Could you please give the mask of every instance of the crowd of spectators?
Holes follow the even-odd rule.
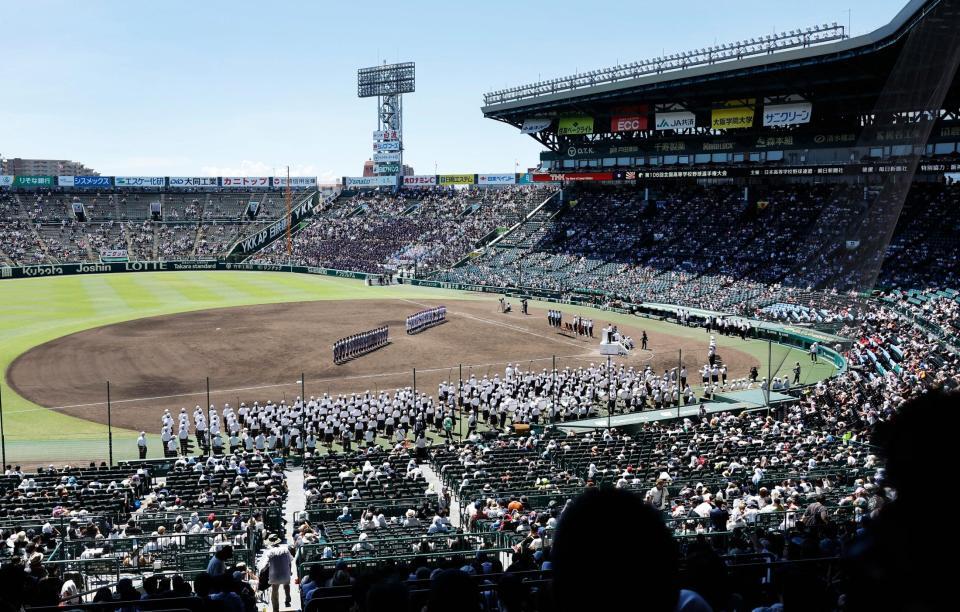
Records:
[[[558,216],[526,229],[519,240],[506,239],[477,258],[434,276],[441,281],[547,290],[569,295],[579,292],[601,292],[631,303],[662,302],[755,316],[772,306],[783,304],[810,307],[854,291],[955,286],[960,246],[955,229],[960,226],[960,189],[957,185],[917,184],[908,192],[901,208],[892,204],[900,193],[840,184],[807,185],[795,184],[755,193],[745,200],[743,188],[731,186],[690,187],[663,191],[603,186],[578,186],[564,190],[568,205]],[[877,243],[878,236],[892,235],[889,245]]]
[[[373,273],[382,273],[399,269],[431,270],[452,265],[461,259],[494,231],[514,225],[545,200],[553,191],[548,189],[516,187],[472,190],[405,190],[398,193],[371,192],[342,198],[313,218],[308,226],[298,232],[293,242],[293,256],[288,258],[284,244],[268,247],[256,255],[253,261],[267,263],[291,261],[295,264]]]
[[[768,413],[718,413],[644,425],[636,432],[556,433],[508,433],[492,425],[492,397],[589,396],[590,390],[608,386],[603,366],[545,374],[512,367],[489,380],[467,378],[463,389],[444,383],[435,397],[406,390],[252,406],[207,415],[199,408],[179,420],[203,431],[203,439],[229,434],[220,457],[178,457],[164,478],[155,478],[144,467],[41,470],[32,475],[8,466],[0,506],[11,526],[1,534],[12,557],[2,574],[19,586],[13,593],[35,604],[68,601],[89,590],[100,601],[162,597],[255,600],[257,590],[277,602],[290,575],[269,582],[271,559],[300,564],[302,605],[335,606],[338,600],[373,602],[385,588],[411,602],[452,596],[461,605],[525,606],[534,610],[566,609],[555,597],[574,598],[560,582],[579,579],[563,572],[583,566],[586,547],[570,558],[564,550],[564,525],[578,524],[589,534],[580,545],[626,557],[650,551],[652,534],[665,533],[665,545],[648,572],[667,572],[673,587],[664,596],[681,609],[755,609],[781,602],[832,610],[850,597],[872,598],[857,571],[846,569],[843,581],[829,580],[844,562],[880,545],[870,537],[903,496],[880,448],[872,443],[878,431],[896,422],[906,403],[924,400],[930,390],[960,385],[960,363],[937,337],[919,333],[910,313],[938,322],[956,321],[956,295],[931,291],[899,295],[893,303],[869,302],[839,332],[855,341],[845,355],[852,366],[844,373],[795,392],[799,400]],[[149,579],[136,589],[130,580],[95,592],[89,576],[68,574],[43,561],[59,541],[76,542],[79,559],[120,559],[125,572],[150,567],[189,536],[202,536],[212,571]],[[264,459],[290,450],[304,453],[305,514],[291,538],[292,558],[283,543],[268,538],[260,508],[279,507],[286,495],[284,466]],[[645,511],[652,513],[642,542],[609,539],[601,525],[623,523],[633,535]],[[455,439],[445,411],[462,396],[469,423],[466,437]],[[268,542],[259,562],[228,565],[233,550]],[[619,368],[613,374],[617,388],[654,375]],[[617,586],[593,576],[591,598],[611,597]],[[518,403],[509,414],[512,423],[538,422]],[[587,504],[595,504],[593,520],[571,520]],[[121,540],[140,539],[138,548],[119,553]],[[156,512],[165,512],[165,524],[145,525]],[[327,424],[339,421],[354,427],[341,427],[326,435]],[[441,487],[427,480],[427,468],[439,476]],[[268,570],[265,587],[252,568]],[[443,586],[448,580],[458,585],[455,598]],[[352,448],[352,439],[364,439],[363,449]],[[225,515],[213,509],[235,508]]]
[[[576,288],[610,291],[635,302],[666,301],[787,321],[828,323],[852,344],[841,352],[849,367],[813,385],[779,387],[794,398],[765,412],[700,411],[697,417],[647,423],[632,431],[540,428],[609,411],[637,411],[701,402],[712,385],[768,385],[764,380],[726,381],[721,366],[663,371],[602,365],[539,371],[511,364],[501,373],[440,384],[436,394],[405,388],[166,413],[160,425],[167,465],[161,475],[150,462],[27,471],[8,465],[0,481],[3,606],[175,600],[178,608],[254,610],[259,593],[277,609],[297,563],[304,609],[495,609],[517,610],[620,609],[625,590],[649,608],[666,610],[931,608],[947,580],[932,565],[931,497],[948,465],[960,370],[956,349],[960,312],[953,266],[934,281],[930,267],[953,264],[956,244],[949,230],[933,230],[935,248],[921,240],[932,220],[905,219],[897,226],[878,282],[885,290],[867,298],[846,292],[873,275],[855,264],[842,227],[850,215],[868,214],[877,196],[854,188],[792,186],[765,194],[764,204],[743,202],[732,187],[695,188],[642,202],[636,192],[592,188],[566,195],[577,203],[557,218],[527,216],[550,193],[517,190],[366,195],[337,202],[297,236],[298,262],[374,272],[413,260],[437,269],[449,266],[497,227],[522,223],[518,236],[439,278],[569,291]],[[152,222],[101,221],[87,227],[83,240],[39,198],[25,207],[5,196],[2,219],[0,248],[7,259],[70,256],[121,240],[141,243],[144,249],[201,251],[207,228],[193,225],[189,238]],[[288,457],[303,460],[305,506],[288,539],[271,520],[288,500]],[[932,201],[947,229],[954,220],[954,187],[925,186],[909,196],[906,209]],[[125,576],[119,583],[73,570],[68,561],[115,562]],[[703,216],[677,214],[688,205],[730,222],[704,224]]]
[[[97,262],[103,250],[126,250],[131,260],[211,258],[223,256],[230,245],[239,237],[252,234],[281,216],[286,210],[280,193],[234,193],[212,192],[203,193],[75,192],[4,192],[0,193],[0,263],[15,265],[85,262]],[[162,219],[152,219],[150,202],[162,201]],[[260,204],[255,221],[247,217],[247,206],[252,200]],[[78,220],[72,207],[74,202],[82,203],[85,211],[84,221]]]

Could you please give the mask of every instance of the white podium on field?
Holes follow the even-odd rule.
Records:
[[[600,347],[600,355],[607,355],[616,356],[623,355],[628,355],[629,351],[616,337],[611,328],[607,327],[602,330]]]

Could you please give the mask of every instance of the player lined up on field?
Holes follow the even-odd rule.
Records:
[[[333,356],[334,362],[338,364],[342,362],[353,358],[386,345],[389,341],[388,326],[382,326],[382,327],[352,335],[336,341],[333,346]]]
[[[420,311],[411,315],[406,318],[406,334],[414,334],[436,325],[443,323],[446,319],[447,310],[445,306],[441,305],[436,307]]]

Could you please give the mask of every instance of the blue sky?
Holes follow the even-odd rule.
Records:
[[[294,175],[317,175],[324,179],[357,174],[371,153],[371,132],[375,127],[375,101],[356,99],[356,69],[386,60],[417,62],[417,92],[404,98],[406,160],[420,173],[501,172],[536,165],[540,146],[513,128],[481,117],[482,94],[489,90],[660,55],[828,22],[847,23],[847,8],[851,9],[854,36],[888,22],[904,4],[904,0],[808,0],[802,3],[717,0],[656,3],[594,1],[510,2],[324,2],[168,1],[160,2],[1,0],[0,53],[4,67],[0,88],[0,154],[6,157],[65,158],[80,161],[107,175],[266,175],[289,164]]]

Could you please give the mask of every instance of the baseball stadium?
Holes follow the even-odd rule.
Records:
[[[795,29],[475,94],[487,124],[540,151],[527,171],[415,174],[404,162],[415,139],[403,125],[403,98],[417,94],[414,62],[385,63],[357,70],[357,97],[377,99],[373,152],[362,176],[222,176],[102,175],[73,163],[4,158],[0,180],[0,538],[0,610],[525,610],[938,610],[949,589],[932,518],[946,498],[960,376],[960,3],[952,0],[909,0],[889,22],[860,36],[835,23]]]

